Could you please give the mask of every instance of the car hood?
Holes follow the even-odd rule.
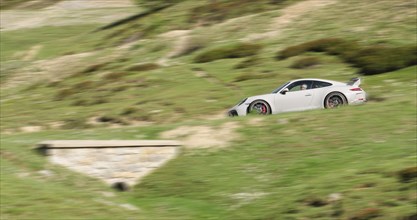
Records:
[[[274,95],[272,94],[263,94],[261,95],[254,96],[248,97],[248,100],[247,98],[246,103],[254,101],[260,99],[264,100],[268,99],[272,96]]]

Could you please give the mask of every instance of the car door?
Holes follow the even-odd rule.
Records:
[[[311,89],[312,87],[312,81],[302,80],[304,81],[298,81],[294,82],[287,86],[289,92],[283,93],[277,93],[275,97],[275,103],[277,108],[279,112],[298,111],[306,110],[312,108],[311,104],[313,99],[314,95]],[[305,86],[305,89],[301,88]]]
[[[321,81],[315,80],[317,81],[313,81],[311,92],[312,92],[313,98],[311,104],[311,105],[313,109],[322,108],[323,106],[325,96],[328,92],[328,90],[326,87],[332,86],[332,83],[328,82]]]

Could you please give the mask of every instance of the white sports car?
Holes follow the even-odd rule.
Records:
[[[299,79],[287,82],[273,91],[272,93],[245,98],[235,106],[228,111],[229,116],[241,116],[253,113],[265,115],[268,114],[275,114],[283,112],[298,111],[323,108],[335,108],[347,104],[360,104],[366,102],[366,92],[359,87],[361,81],[359,78],[355,78],[347,83],[321,79],[312,79]]]

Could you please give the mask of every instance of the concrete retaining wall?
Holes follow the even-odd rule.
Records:
[[[37,148],[39,152],[48,157],[50,162],[64,166],[74,171],[82,173],[92,177],[100,179],[111,185],[123,183],[129,185],[133,185],[138,182],[141,178],[163,165],[168,161],[174,158],[179,152],[180,143],[175,141],[46,141],[39,144]]]

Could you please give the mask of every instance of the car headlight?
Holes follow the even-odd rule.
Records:
[[[241,102],[239,102],[238,106],[242,105],[248,98],[243,99]]]

